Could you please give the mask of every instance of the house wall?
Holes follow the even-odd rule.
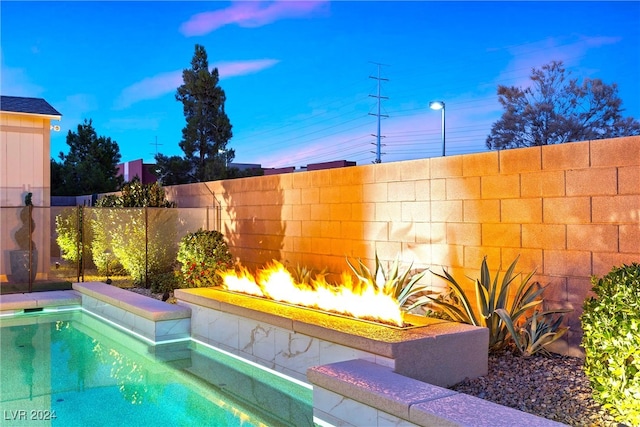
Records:
[[[182,206],[210,206],[219,202],[222,208],[222,230],[234,255],[247,267],[259,267],[273,259],[338,273],[347,269],[344,256],[362,259],[372,266],[376,251],[382,262],[391,262],[399,253],[403,261],[439,272],[445,268],[471,290],[473,283],[464,276],[477,277],[484,255],[494,273],[500,264],[505,268],[519,255],[518,270],[524,273],[536,270],[535,279],[548,286],[545,299],[546,307],[574,309],[567,321],[570,328],[564,348],[557,350],[570,354],[579,353],[581,307],[591,288],[590,277],[605,275],[613,266],[640,261],[640,137],[621,138],[435,158],[193,184],[166,188],[168,197]],[[443,283],[432,274],[424,278],[436,288]]]
[[[50,215],[40,208],[50,206],[50,119],[26,114],[0,113],[0,262],[0,281],[6,281],[10,272],[9,251],[18,248],[13,235],[20,226],[19,209],[10,209],[10,207],[20,207],[24,205],[24,198],[29,191],[33,193],[32,199],[34,206],[34,219],[36,226],[33,237],[39,252],[37,280],[46,278],[49,270],[49,243]]]

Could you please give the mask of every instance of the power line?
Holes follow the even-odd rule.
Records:
[[[158,146],[164,144],[159,144],[158,142],[158,138],[159,137],[155,136],[155,142],[150,143],[150,145],[155,145],[155,156],[157,157],[158,153]],[[154,153],[150,153],[150,154],[154,154]]]
[[[377,98],[377,113],[375,114],[370,113],[368,114],[377,116],[377,132],[374,136],[376,137],[376,158],[374,163],[381,163],[381,117],[390,117],[387,115],[381,115],[381,100],[389,98],[381,96],[381,81],[389,81],[385,78],[381,78],[381,66],[386,65],[381,63],[371,62],[377,66],[377,77],[373,76],[369,76],[369,78],[377,80],[377,95],[370,95],[368,96]]]
[[[306,142],[336,136],[326,141],[320,149],[310,152],[309,162],[337,153],[353,153],[358,156],[365,153],[356,146],[351,150],[354,140],[364,138],[363,136],[344,141],[340,136],[362,126],[344,126],[356,120],[352,114],[357,111],[344,111],[347,106],[357,104],[362,99],[358,97],[345,103],[340,100],[318,106],[321,111],[297,121],[260,132],[269,136],[284,135],[288,132],[295,134],[301,129],[313,127],[313,131],[301,135],[291,136],[264,144],[258,144],[259,150],[265,152],[291,145],[291,142],[302,139]],[[498,85],[521,84],[516,82],[524,79],[529,80],[531,67],[508,67],[504,64],[494,80],[487,75],[478,82],[473,81],[475,74],[469,74],[455,85],[446,87],[448,94],[462,91],[467,92],[472,84],[474,89],[472,93],[481,92],[484,96],[457,102],[451,99],[447,105],[448,113],[481,110],[487,106],[493,111],[498,109],[498,99],[495,89],[491,95],[485,95],[489,86],[496,88]],[[398,99],[398,95],[409,93],[419,87],[428,90],[441,90],[438,84],[438,75],[431,69],[412,66],[403,68],[398,72],[394,66],[394,80],[412,80],[419,75],[419,82],[400,92],[394,91],[394,100]],[[487,125],[458,127],[450,132],[452,140],[460,141],[454,152],[469,149],[485,139],[491,124],[487,121]],[[546,49],[535,43],[523,43],[487,52],[482,52],[482,63],[503,64],[504,58],[496,56],[516,47],[522,52],[515,59],[519,61],[534,59],[535,54]],[[385,145],[389,147],[414,142],[423,142],[425,138],[437,137],[435,131],[416,129],[393,133],[385,132]],[[429,110],[426,101],[422,106],[399,105],[390,111],[394,120],[401,117],[418,116]],[[481,54],[471,56],[465,56],[438,69],[438,73],[452,73]],[[574,63],[585,55],[563,55],[561,59]],[[575,43],[569,42],[555,46],[560,52],[569,53],[562,47]],[[382,80],[378,66],[378,78],[371,76],[380,87]],[[378,95],[368,95],[378,99],[380,105],[382,97],[379,91]],[[374,137],[383,138],[380,130]],[[630,62],[630,58],[623,58],[623,62]],[[340,117],[339,123],[335,122],[336,115]],[[394,149],[392,154],[406,154],[398,152]],[[574,68],[567,63],[567,70]],[[450,99],[452,95],[441,95]],[[378,115],[369,111],[369,115]],[[413,151],[417,154],[422,149]],[[255,138],[254,134],[247,140]],[[361,106],[356,105],[355,110]],[[380,114],[379,120],[384,116]]]

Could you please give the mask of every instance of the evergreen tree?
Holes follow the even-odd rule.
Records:
[[[569,79],[561,61],[554,61],[538,69],[533,69],[531,77],[533,85],[524,89],[516,87],[498,86],[499,101],[505,110],[501,118],[494,123],[486,142],[488,149],[499,149],[534,146],[634,135],[640,135],[640,122],[631,118],[622,117],[622,100],[618,97],[616,84],[608,85],[597,79],[585,79],[581,85],[577,79]]]
[[[85,120],[83,124],[78,125],[76,133],[69,130],[66,141],[69,146],[69,154],[59,153],[60,162],[55,162],[52,158],[52,195],[84,195],[117,191],[123,183],[123,177],[118,175],[117,165],[120,161],[121,157],[117,143],[108,137],[98,136],[93,126],[91,119]]]
[[[179,145],[185,154],[185,159],[190,166],[189,182],[200,182],[224,178],[226,177],[226,166],[235,156],[234,150],[226,148],[229,140],[232,136],[232,127],[226,114],[224,106],[226,100],[225,91],[218,85],[219,79],[217,67],[210,71],[206,52],[204,47],[196,44],[195,51],[191,64],[191,68],[183,70],[183,83],[177,90],[176,99],[183,103],[183,110],[187,125],[182,129],[182,140]]]
[[[158,177],[158,179],[164,186],[188,183],[197,181],[191,173],[192,171],[191,163],[187,160],[179,156],[166,156],[160,153],[155,156],[156,166],[156,170]]]

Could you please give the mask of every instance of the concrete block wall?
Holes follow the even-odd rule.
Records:
[[[545,299],[547,306],[573,309],[567,320],[570,330],[563,353],[579,354],[581,305],[591,289],[590,277],[605,275],[613,266],[640,261],[640,137],[630,137],[379,164],[220,181],[167,188],[168,196],[182,206],[208,206],[218,202],[222,207],[222,229],[233,253],[241,263],[251,268],[260,267],[272,259],[339,273],[347,269],[344,257],[361,258],[372,267],[376,251],[382,261],[389,263],[398,255],[416,268],[430,268],[438,273],[444,267],[471,290],[472,282],[464,276],[477,277],[482,259],[486,256],[493,274],[500,264],[504,269],[519,255],[518,271],[525,273],[536,270],[535,279],[548,286]],[[431,274],[424,278],[436,287],[443,284]]]

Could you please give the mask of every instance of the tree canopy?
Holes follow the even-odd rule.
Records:
[[[123,177],[118,175],[117,166],[121,159],[118,144],[109,137],[98,136],[91,120],[84,119],[84,123],[78,125],[77,132],[68,131],[66,142],[69,146],[69,153],[65,155],[62,151],[59,155],[60,163],[51,158],[51,177],[52,195],[82,195],[117,191],[123,183]]]
[[[183,84],[177,88],[176,100],[182,102],[186,125],[182,131],[182,139],[179,145],[185,154],[183,159],[177,156],[168,157],[160,154],[155,159],[164,185],[194,182],[200,182],[225,178],[227,165],[235,156],[234,149],[227,149],[227,144],[232,136],[232,126],[225,111],[226,94],[219,84],[218,68],[210,70],[206,52],[203,46],[195,44],[195,52],[191,64],[191,68],[183,70]]]
[[[492,125],[491,132],[486,141],[488,149],[500,149],[535,146],[634,135],[640,135],[640,122],[629,117],[623,117],[622,101],[618,96],[618,89],[615,83],[608,85],[597,79],[585,78],[581,84],[575,79],[570,79],[561,61],[553,61],[539,69],[533,69],[531,76],[532,85],[526,88],[498,85],[498,100],[505,110],[501,118]]]

